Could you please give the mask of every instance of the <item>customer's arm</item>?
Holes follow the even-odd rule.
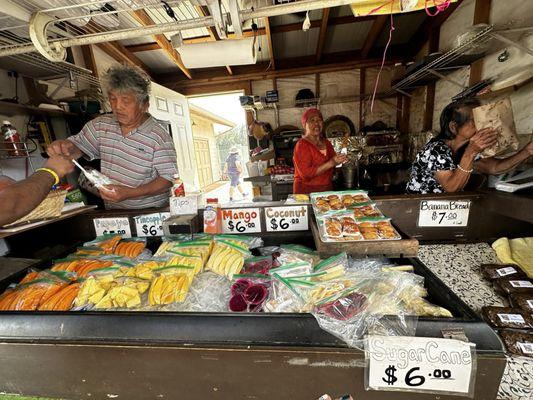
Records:
[[[479,131],[471,138],[467,147],[456,169],[450,170],[437,170],[435,173],[435,178],[445,191],[452,193],[462,190],[468,181],[474,165],[474,161],[477,155],[485,149],[495,144],[497,137],[496,132],[490,128],[486,128]]]
[[[477,171],[493,175],[498,175],[507,172],[511,170],[527,159],[533,155],[533,141],[532,141],[518,152],[512,156],[502,159],[497,159],[493,157],[482,159],[474,163],[474,169]]]
[[[0,226],[11,223],[26,215],[39,205],[49,192],[55,181],[55,177],[50,173],[46,171],[37,171],[25,180],[13,184],[0,191],[0,203],[2,206],[0,209]],[[72,171],[74,166],[71,161],[60,156],[50,157],[43,167],[55,171],[60,178]]]

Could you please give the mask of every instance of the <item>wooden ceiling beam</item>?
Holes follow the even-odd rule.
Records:
[[[271,31],[271,29],[269,17],[265,17],[267,18],[264,18],[265,28],[265,33],[267,37],[268,46],[269,50],[270,66],[272,70],[275,70],[276,68],[274,52],[272,36]]]
[[[326,37],[327,33],[328,23],[330,8],[324,8],[323,11],[318,40],[317,42],[317,46],[315,58],[315,64],[320,64],[324,47]]]
[[[211,26],[205,28],[209,31],[209,37],[210,37],[212,41],[218,41],[221,39],[220,38],[217,31],[216,31],[215,27]],[[201,17],[210,16],[210,12],[208,7],[206,6],[202,6],[196,5],[195,8]],[[229,75],[233,75],[233,71],[229,65],[225,67]]]
[[[463,0],[457,0],[457,2],[451,4],[445,11],[441,12],[435,17],[427,17],[410,39],[409,43],[411,44],[411,56],[415,57],[428,41],[433,31],[439,30],[444,23],[461,4]]]
[[[371,16],[355,17],[350,15],[341,17],[329,18],[327,27],[365,21],[372,21],[376,19],[376,16]],[[302,23],[293,23],[289,24],[274,26],[270,25],[271,34],[281,33],[302,30]],[[129,51],[134,52],[158,50],[157,43],[147,43],[145,44],[141,44],[126,46]],[[188,38],[184,38],[183,42],[187,44],[194,43],[201,43],[215,40],[211,35]],[[311,21],[311,28],[318,28],[321,26],[322,20]],[[266,27],[260,27],[257,32],[257,36],[267,35]],[[255,33],[251,30],[245,30],[243,33],[243,37],[253,37]],[[229,33],[227,38],[232,39],[236,38],[236,34]]]
[[[160,47],[167,55],[180,69],[189,79],[192,79],[192,75],[190,71],[186,68],[179,54],[172,46],[168,40],[165,35],[161,34],[153,35],[156,42]],[[155,23],[145,10],[140,9],[138,10],[133,10],[132,14],[139,23],[144,26],[151,26],[155,25]]]
[[[97,64],[95,58],[93,49],[91,45],[84,45],[82,46],[81,47],[82,53],[85,65],[85,69],[86,68],[92,71],[93,76],[97,78],[99,77],[98,72]]]
[[[361,51],[363,58],[367,57],[370,51],[374,46],[384,29],[390,17],[387,15],[379,15],[374,21],[366,37],[363,47]]]
[[[142,69],[152,78],[153,74],[149,67],[146,65],[137,57],[124,46],[118,42],[114,41],[115,42],[105,42],[96,44],[96,46],[112,58],[120,63],[124,63],[136,66]],[[102,27],[92,21],[83,28],[78,28],[84,33],[93,34],[102,32]]]

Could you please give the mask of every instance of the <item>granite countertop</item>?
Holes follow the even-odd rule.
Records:
[[[480,312],[482,306],[505,306],[505,299],[495,293],[490,283],[482,277],[477,267],[481,264],[499,262],[493,249],[486,243],[478,243],[474,244],[421,245],[419,249],[419,259],[429,268],[454,292],[475,311]],[[507,400],[533,400],[533,358],[507,356],[507,365],[499,388],[498,399]]]

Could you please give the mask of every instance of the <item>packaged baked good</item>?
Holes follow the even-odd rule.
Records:
[[[482,308],[482,315],[489,325],[496,328],[507,328],[526,329],[533,328],[533,319],[530,314],[520,309],[507,307],[488,306]]]
[[[333,238],[337,238],[342,237],[342,231],[343,233],[342,225],[341,221],[339,219],[335,218],[326,218],[324,222],[325,226],[326,237],[327,236]]]
[[[373,203],[369,203],[367,204],[358,205],[354,207],[353,208],[353,214],[355,218],[376,217],[381,217],[383,216],[381,212],[377,209]]]
[[[480,267],[480,271],[485,278],[492,281],[493,280],[504,278],[528,278],[517,265],[513,264],[482,264]]]
[[[505,295],[509,295],[517,293],[521,293],[526,294],[530,293],[533,294],[533,280],[529,279],[511,278],[507,279],[498,279],[495,283],[495,290],[500,293]]]
[[[342,225],[343,235],[348,236],[355,239],[362,239],[360,230],[359,229],[354,219],[349,217],[343,217],[342,219],[341,217]]]
[[[527,312],[533,313],[533,293],[527,294],[520,294],[516,293],[518,294],[512,294],[510,297],[510,301],[512,306],[518,308],[519,308]]]
[[[511,353],[515,355],[529,357],[533,357],[533,333],[529,333],[520,331],[504,330],[500,332],[500,336],[505,345],[506,349]]]

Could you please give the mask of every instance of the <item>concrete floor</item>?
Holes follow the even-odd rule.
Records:
[[[228,181],[222,185],[203,194],[199,204],[205,204],[205,199],[210,198],[217,198],[220,204],[236,204],[243,203],[252,202],[253,198],[252,193],[252,186],[251,182],[244,182],[240,185],[243,190],[243,192],[248,195],[245,197],[242,196],[236,188],[234,196],[232,203],[229,198],[230,181]]]

